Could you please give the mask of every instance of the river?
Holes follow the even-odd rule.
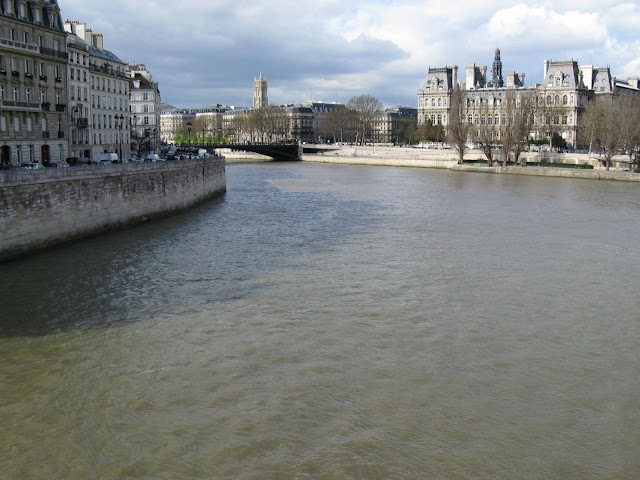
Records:
[[[640,189],[631,183],[452,172],[443,170],[290,163],[227,165],[227,195],[180,215],[45,251],[0,265],[0,478],[19,479],[598,479],[632,480],[640,477],[640,295]]]

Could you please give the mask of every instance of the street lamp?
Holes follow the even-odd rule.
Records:
[[[188,133],[188,143],[190,146],[190,137],[192,126],[192,122],[190,121],[188,121],[186,125],[187,125]]]
[[[115,126],[118,130],[119,155],[119,159],[120,163],[123,163],[122,154],[122,129],[124,125],[124,115],[120,114],[122,115],[115,115],[114,119],[115,121]]]

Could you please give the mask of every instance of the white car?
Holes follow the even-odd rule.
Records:
[[[22,165],[23,170],[24,169],[44,169],[45,167],[41,164],[37,162],[31,162],[33,163],[29,163]]]

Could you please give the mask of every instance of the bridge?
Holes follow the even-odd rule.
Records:
[[[218,144],[206,143],[200,144],[178,145],[178,148],[189,148],[204,149],[211,152],[217,149],[228,149],[236,151],[243,151],[256,153],[270,157],[276,160],[286,160],[290,161],[301,160],[303,150],[302,145],[286,143],[263,144],[251,143],[244,144],[238,143],[232,143]]]
[[[276,160],[296,161],[301,159],[303,153],[318,153],[333,150],[334,148],[321,145],[300,145],[296,143],[270,143],[260,144],[256,143],[238,144],[234,143],[216,144],[207,143],[203,144],[179,145],[178,148],[188,148],[205,149],[209,152],[219,149],[226,149],[256,153],[270,157]]]

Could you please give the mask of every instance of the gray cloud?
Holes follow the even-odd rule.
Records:
[[[64,17],[85,22],[96,32],[104,33],[105,46],[127,61],[145,63],[159,83],[164,101],[177,105],[195,107],[215,103],[250,105],[253,78],[262,72],[268,79],[270,102],[292,103],[315,99],[347,101],[351,95],[368,93],[378,97],[387,105],[416,105],[416,95],[429,66],[479,64],[491,65],[495,45],[501,46],[505,71],[513,69],[526,73],[529,80],[534,82],[540,76],[544,59],[575,58],[585,63],[611,66],[615,76],[633,75],[640,66],[640,54],[634,29],[640,10],[634,3],[611,0],[543,0],[530,5],[515,1],[488,0],[480,4],[474,0],[456,0],[455,14],[451,16],[451,5],[437,0],[345,0],[327,0],[310,3],[288,0],[216,0],[181,0],[169,3],[151,0],[96,2],[81,0],[58,0]]]

